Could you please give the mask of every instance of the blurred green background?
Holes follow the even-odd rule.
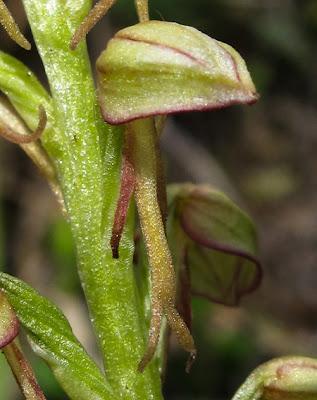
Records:
[[[235,47],[245,59],[261,97],[256,105],[202,113],[188,113],[170,118],[162,143],[170,181],[208,182],[224,190],[253,216],[259,229],[261,256],[264,268],[264,282],[257,292],[246,297],[239,308],[227,308],[197,299],[193,300],[194,330],[199,356],[189,376],[184,371],[185,355],[172,340],[164,387],[166,400],[228,400],[247,376],[258,364],[271,358],[287,354],[316,355],[317,333],[316,313],[317,309],[317,179],[317,0],[151,0],[150,5],[152,19],[174,21],[195,27],[209,35]],[[0,265],[3,270],[24,279],[61,306],[70,320],[75,332],[93,355],[98,356],[87,318],[87,313],[75,269],[75,257],[71,235],[46,185],[31,163],[18,147],[0,140],[1,169],[0,176]],[[91,58],[95,59],[116,30],[137,22],[132,0],[119,0],[117,4],[89,35]],[[46,84],[43,68],[34,46],[31,53],[18,49],[1,30],[0,37],[1,49],[10,52],[30,66]],[[48,399],[67,399],[45,365],[37,359],[33,359],[33,364]],[[9,400],[20,399],[18,392],[1,354],[0,359],[0,391]],[[13,0],[6,2],[29,39],[31,35],[20,1]]]

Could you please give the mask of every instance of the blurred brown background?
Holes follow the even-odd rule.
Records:
[[[317,1],[311,0],[151,0],[151,18],[169,20],[193,26],[213,37],[234,46],[245,59],[261,96],[260,101],[252,107],[234,107],[224,110],[175,116],[169,120],[162,144],[167,163],[169,181],[208,182],[222,189],[251,213],[259,229],[261,256],[264,268],[264,279],[260,290],[244,299],[240,308],[236,309],[209,304],[201,300],[194,300],[194,329],[200,355],[189,377],[184,372],[184,354],[172,345],[165,385],[166,400],[228,400],[254,367],[272,357],[288,354],[316,355],[317,341],[317,325],[315,316],[317,311],[317,176]],[[5,270],[24,279],[57,302],[71,320],[74,330],[92,353],[96,353],[94,342],[86,322],[86,312],[75,270],[75,258],[70,234],[45,183],[20,149],[1,140],[0,206],[1,214],[0,266]],[[107,16],[89,35],[91,58],[95,59],[116,30],[137,22],[132,0],[120,0]],[[30,66],[45,84],[45,75],[34,45],[31,53],[17,48],[1,29],[0,36],[1,49],[10,52]],[[66,398],[42,363],[34,360],[40,380],[50,400]],[[1,357],[0,393],[10,393],[4,398],[11,400],[19,398]],[[16,0],[6,1],[27,37],[31,36],[21,2]]]

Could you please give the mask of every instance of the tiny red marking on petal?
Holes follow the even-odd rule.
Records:
[[[172,46],[164,45],[154,41],[148,40],[139,40],[139,39],[128,36],[125,35],[119,32],[120,33],[115,36],[115,39],[141,43],[152,45],[160,48],[165,49],[171,50],[178,54],[180,54],[186,57],[200,65],[206,67],[207,65],[205,62],[195,57],[189,53],[185,51],[179,49]]]

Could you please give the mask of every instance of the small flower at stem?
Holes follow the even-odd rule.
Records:
[[[29,50],[31,49],[31,45],[21,32],[19,28],[7,7],[3,1],[4,0],[0,0],[0,23],[4,28],[7,32],[8,34],[11,38],[13,40],[24,49]]]
[[[195,29],[174,23],[158,21],[147,21],[122,30],[115,35],[97,61],[99,100],[104,120],[111,124],[126,124],[127,129],[128,147],[135,174],[135,197],[143,235],[151,269],[151,299],[152,313],[148,346],[145,354],[138,367],[141,372],[152,358],[158,343],[163,314],[182,347],[191,354],[190,361],[195,359],[196,351],[193,339],[187,326],[176,309],[176,277],[165,233],[165,203],[166,195],[159,150],[158,141],[166,114],[180,111],[210,109],[224,107],[233,104],[253,103],[257,98],[255,88],[243,60],[236,51],[229,46],[208,37]],[[142,6],[143,2],[137,2],[140,18],[148,19]]]

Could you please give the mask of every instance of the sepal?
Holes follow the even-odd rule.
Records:
[[[230,46],[211,38],[195,29],[175,23],[163,21],[149,21],[132,26],[119,31],[109,43],[106,49],[97,60],[97,68],[99,79],[99,98],[104,119],[111,124],[120,124],[136,119],[151,116],[194,110],[203,110],[219,108],[234,104],[249,104],[255,102],[258,96],[244,61],[238,53]]]

